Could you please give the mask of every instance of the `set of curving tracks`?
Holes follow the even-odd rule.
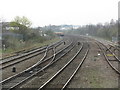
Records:
[[[40,48],[36,48],[36,49],[23,54],[16,56],[12,56],[8,58],[3,59],[1,63],[0,61],[0,65],[2,65],[2,67],[0,69],[4,69],[8,67],[12,66],[18,63],[22,62],[26,60],[30,60],[29,59],[38,55],[42,53],[47,52],[48,48],[49,50],[53,49],[53,45],[55,47],[57,47],[63,43],[63,41],[58,41],[60,42],[57,42],[51,45]],[[46,55],[46,54],[45,53],[45,55]]]
[[[116,45],[109,44],[111,51],[117,54],[120,53],[120,47]]]
[[[66,88],[67,86],[68,85],[69,85],[72,79],[80,68],[85,60],[87,56],[89,51],[89,47],[87,43],[81,43],[81,46],[77,52],[64,66],[60,69],[50,78],[42,85],[36,90],[41,90],[41,89],[45,90],[45,89],[47,90],[49,88],[56,88],[62,90]],[[81,52],[85,55],[82,56],[82,60],[80,60],[78,56]],[[70,69],[71,67],[71,71]],[[78,62],[80,63],[77,63]]]
[[[120,69],[119,65],[120,67],[120,61],[119,56],[120,55],[114,54],[116,53],[113,51],[116,49],[118,52],[118,54],[119,54],[119,50],[119,49],[112,45],[108,44],[110,47],[112,47],[112,48],[108,48],[108,46],[104,45],[102,42],[98,41],[95,43],[98,45],[102,52],[106,60],[112,69],[119,75],[120,75],[120,71],[119,67]],[[114,50],[112,50],[113,47],[114,49]]]
[[[108,42],[106,46],[103,42],[96,39],[89,37],[85,37],[90,39],[94,41],[95,41],[95,42],[98,46],[102,52],[105,58],[105,59],[112,69],[119,75],[120,75],[120,60],[119,56],[120,50],[119,46],[113,45],[109,43]],[[117,54],[116,52],[117,50]]]
[[[42,53],[45,53],[42,59],[31,67],[23,71],[8,78],[3,80],[3,81],[0,82],[0,83],[4,84],[4,83],[9,81],[14,80],[15,77],[20,77],[18,76],[27,71],[29,72],[33,67],[37,66],[37,64],[38,64],[47,57],[47,52],[52,49],[54,50],[52,51],[56,51],[54,49],[59,46],[63,43],[63,40],[59,41],[53,44],[46,47],[46,46],[42,48],[38,48],[34,50],[29,52],[15,57],[15,56],[8,58],[6,58],[2,63],[1,61],[1,65],[2,65],[0,69],[2,73],[3,70],[5,70],[11,66],[16,65],[18,63],[22,62],[26,60],[30,60],[28,59],[36,56]],[[51,56],[50,58],[52,58]]]
[[[0,82],[2,84],[3,90],[9,90],[14,89],[19,87],[29,80],[33,78],[38,74],[41,73],[49,67],[55,63],[67,54],[72,51],[73,48],[77,45],[76,40],[72,39],[71,38],[71,43],[70,43],[67,45],[62,49],[56,52],[55,48],[57,47],[54,46],[53,50],[54,54],[46,58],[48,50],[53,47],[50,46],[46,47],[45,53],[42,59],[37,62],[37,63],[23,71],[8,78]],[[66,71],[66,69],[69,68],[74,65],[76,61],[78,61],[79,58],[77,57],[80,53],[84,51],[83,55],[83,59],[79,61],[80,62],[76,64],[74,68],[71,72],[68,73],[70,73],[68,77],[64,83],[64,85],[62,85],[61,89],[63,89],[69,84],[71,80],[77,72],[80,67],[81,67],[83,63],[86,58],[89,51],[89,45],[86,43],[81,43],[81,46],[75,55],[60,69],[46,82],[38,88],[37,88],[38,90],[43,88],[47,88],[48,84],[55,79],[61,75],[61,73],[67,72]],[[61,45],[59,44],[64,43],[62,42],[56,45],[56,46]]]
[[[50,69],[48,67],[52,66],[55,63],[59,61],[60,61],[60,59],[65,57],[68,54],[76,47],[78,47],[79,48],[72,58],[68,60],[68,62],[64,64],[61,65],[61,68],[56,71],[50,78],[46,78],[44,81],[43,79],[41,85],[36,88],[36,90],[45,89],[43,90],[50,88],[58,88],[61,90],[65,89],[70,83],[77,72],[81,67],[85,60],[88,54],[89,50],[89,43],[87,42],[80,42],[77,37],[77,39],[74,39],[70,38],[71,42],[67,45],[66,43],[65,47],[60,50],[56,51],[56,47],[60,46],[65,41],[61,41],[49,46],[46,46],[42,48],[38,49],[32,51],[27,53],[20,56],[14,57],[13,58],[9,60],[7,58],[4,62],[0,63],[4,65],[4,63],[7,65],[0,69],[1,70],[13,65],[17,63],[18,63],[40,54],[40,53],[45,52],[43,57],[37,63],[21,72],[10,77],[0,82],[2,84],[3,88],[3,90],[11,90],[16,88],[20,88],[23,85],[28,81],[35,77],[40,73],[43,74],[46,69]],[[120,75],[120,73],[119,66],[113,63],[114,62],[118,64],[120,63],[120,60],[113,51],[101,42],[100,41],[96,41],[97,46],[98,45],[102,52],[105,58],[108,63],[112,68],[112,69],[116,71],[116,73]],[[51,56],[47,56],[50,49],[52,49],[53,53]],[[77,44],[78,40],[80,43],[80,45]],[[79,58],[81,55],[82,59],[80,60]],[[12,63],[7,64],[5,63],[10,62]],[[18,58],[23,58],[22,61],[20,61],[22,60]],[[34,53],[34,55],[30,55],[33,53]],[[117,49],[116,47],[115,49]]]

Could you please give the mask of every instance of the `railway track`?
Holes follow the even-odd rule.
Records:
[[[12,76],[1,82],[3,84],[3,88],[11,89],[16,87],[28,80],[33,77],[38,73],[41,72],[52,64],[56,61],[56,57],[58,57],[58,56],[61,57],[65,55],[67,53],[74,47],[73,43],[70,43],[70,44],[58,52],[57,51],[56,53],[54,49],[54,55],[53,55],[48,58],[44,60],[42,60],[28,69],[25,70],[16,75]],[[59,54],[63,54],[60,56],[59,55]],[[70,47],[72,44],[72,48]],[[69,50],[66,49],[70,48],[69,49]]]
[[[106,60],[113,70],[115,70],[116,73],[120,75],[120,72],[119,67],[120,61],[118,57],[116,56],[114,52],[112,52],[110,48],[109,48],[101,42],[96,42],[96,43],[99,47],[103,53],[104,56]]]
[[[33,57],[45,52],[48,47],[50,48],[48,49],[52,49],[52,47],[56,45],[57,46],[58,46],[64,42],[62,41],[60,41],[51,45],[42,47],[43,48],[38,48],[34,50],[32,50],[27,53],[22,54],[14,57],[15,56],[5,59],[3,59],[1,63],[0,61],[0,66],[1,64],[3,67],[2,68],[2,69],[6,67],[4,67],[3,65],[7,63],[12,62],[14,62],[15,60],[19,62],[22,61],[26,60]],[[22,60],[19,61],[19,59],[21,59],[22,57]],[[32,56],[32,54],[33,54],[33,55]],[[30,57],[30,55],[31,55],[31,56]],[[16,62],[16,63],[17,63],[18,62]]]
[[[72,82],[72,80],[78,71],[81,67],[85,60],[89,52],[89,41],[86,41],[86,38],[81,38],[81,41],[78,41],[79,38],[70,38],[71,42],[68,46],[67,43],[63,49],[59,48],[61,50],[56,50],[56,46],[51,47],[48,46],[45,50],[44,56],[40,59],[37,63],[21,72],[6,79],[0,82],[1,83],[3,88],[2,90],[11,90],[20,88],[29,87],[32,83],[33,85],[32,87],[37,90],[44,90],[52,88],[63,90],[69,87],[69,83],[70,85]],[[97,45],[98,45],[102,52],[106,60],[111,67],[115,70],[118,75],[120,75],[120,73],[118,65],[120,62],[120,61],[117,55],[113,51],[114,47],[112,47],[113,49],[110,48],[105,45],[101,42],[97,41],[95,41]],[[34,87],[33,79],[34,80],[36,80],[36,78],[40,78],[39,79],[37,82],[37,83],[41,83]],[[66,58],[69,54],[70,51],[73,56],[66,60]],[[48,52],[49,48],[51,48],[51,50],[49,53],[51,53],[51,54],[52,55],[48,54]],[[51,52],[51,51],[53,52],[52,54]],[[63,61],[63,62],[61,61],[62,59]],[[46,76],[49,75],[49,77]],[[76,53],[74,54],[72,53]],[[64,44],[64,41],[63,42]],[[82,58],[79,58],[80,57]],[[60,63],[61,62],[63,63]],[[57,66],[58,65],[60,66]],[[27,85],[29,86],[26,86]]]
[[[1,59],[0,60],[4,61],[1,63],[0,64],[4,63],[5,62],[10,60],[8,59],[13,59],[17,58],[22,57],[25,55],[33,53],[44,49],[47,48],[48,45],[43,46],[41,47],[42,46],[31,49],[27,50],[23,50],[15,52],[13,53],[16,53],[10,56],[5,57]],[[59,40],[61,41],[58,41],[50,45],[51,46],[52,46],[64,40]]]
[[[40,54],[44,53],[49,50],[52,50],[54,45],[54,47],[57,47],[63,43],[64,42],[60,42],[60,43],[50,46],[47,46],[47,48],[42,49],[29,52],[30,53],[25,54],[22,56],[15,58],[12,59],[4,62],[2,63],[2,67],[0,69],[4,69],[14,65],[18,63],[22,62],[26,60],[30,60],[29,59],[34,57]]]
[[[26,69],[30,67],[34,64],[37,63],[41,58],[42,60],[42,58],[45,54],[46,56],[44,59],[48,57],[53,54],[54,49],[53,51],[54,47],[56,50],[57,51],[58,51],[62,48],[66,46],[67,45],[62,44],[63,42],[63,41],[53,46],[46,49],[46,53],[42,53],[35,57],[30,58],[26,60],[26,58],[27,58],[29,57],[25,57],[25,61],[24,58],[23,58],[19,60],[14,61],[8,64],[5,65],[8,67],[3,68],[1,72],[2,72],[2,76],[4,76],[2,78],[3,80],[20,72],[21,72]],[[12,72],[12,68],[15,66],[16,68],[16,72]],[[69,38],[68,40],[64,40],[66,43],[67,44],[71,43],[70,42]],[[22,64],[22,68],[21,66]],[[49,49],[50,48],[52,49]],[[50,50],[47,50],[48,49]]]
[[[89,51],[89,49],[87,45],[83,45],[82,43],[82,45],[74,56],[60,69],[49,79],[42,85],[37,89],[39,90],[44,89],[45,90],[49,88],[57,88],[58,90],[58,88],[62,90],[65,89],[72,79],[77,72],[79,70],[83,63],[86,58],[87,55]],[[82,52],[82,54],[84,50],[84,53],[83,58],[80,62],[79,59],[77,56]]]
[[[10,59],[15,58],[21,56],[24,54],[28,53],[35,50],[42,49],[46,48],[48,46],[46,45],[42,47],[36,47],[38,48],[31,49],[27,51],[24,50],[20,51],[22,53],[15,52],[13,53],[17,53],[10,56],[5,57],[1,59],[0,60],[4,60],[5,62],[9,59],[12,58]]]
[[[120,48],[119,47],[115,45],[109,44],[109,47],[111,50],[113,52],[118,56],[120,52]]]
[[[3,80],[7,78],[20,72],[28,68],[34,64],[38,61],[46,54],[46,58],[53,54],[53,48],[57,48],[55,49],[59,50],[61,46],[62,47],[66,46],[61,43],[59,43],[51,47],[46,48],[45,50],[46,51],[42,53],[37,55],[38,56],[34,55],[37,53],[27,56],[29,57],[25,57],[18,60],[12,61],[2,65],[1,70],[3,78],[2,76],[2,78]],[[16,72],[12,72],[12,68],[15,67],[16,68]],[[22,68],[21,66],[22,64]],[[50,50],[47,50],[48,49]]]
[[[120,69],[119,69],[119,66],[120,66],[120,59],[119,59],[119,55],[116,55],[115,53],[114,50],[111,50],[111,48],[108,48],[108,46],[107,46],[100,41],[97,40],[95,39],[92,39],[93,40],[95,41],[96,44],[97,44],[101,51],[101,50],[108,64],[110,65],[111,68],[115,71],[117,74],[120,75]],[[107,43],[107,45],[111,46],[112,48],[117,49],[119,51],[119,49],[118,46],[113,46],[113,45]],[[90,38],[91,39],[91,38]],[[118,53],[117,54],[118,54]]]

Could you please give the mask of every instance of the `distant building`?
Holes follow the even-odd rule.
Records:
[[[13,26],[15,27],[11,26],[10,27],[10,22],[4,22],[0,23],[2,24],[2,30],[6,31],[7,29],[7,31],[12,30],[19,30],[19,27]]]
[[[3,40],[4,40],[4,36],[11,36],[17,38],[21,38],[24,37],[20,34],[16,34],[18,33],[11,32],[11,30],[19,30],[19,27],[14,27],[10,26],[10,22],[4,22],[0,23],[0,39]]]
[[[64,33],[62,32],[55,32],[56,35],[60,36],[64,36]]]

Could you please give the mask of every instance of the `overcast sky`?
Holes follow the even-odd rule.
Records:
[[[34,27],[35,26],[42,26],[52,24],[52,25],[69,24],[78,25],[93,24],[108,22],[112,19],[113,19],[117,20],[118,16],[118,1],[120,0],[0,0],[0,17],[1,17],[7,21],[11,21],[16,16],[25,16],[32,21]]]

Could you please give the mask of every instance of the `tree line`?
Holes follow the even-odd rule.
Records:
[[[92,24],[81,26],[80,27],[76,29],[72,29],[69,31],[67,31],[67,33],[71,33],[83,35],[95,36],[98,37],[110,40],[112,40],[112,37],[116,37],[117,39],[118,35],[118,20],[116,20],[116,21],[112,19],[110,22],[107,22],[103,24],[102,23],[96,24],[97,25]]]
[[[22,17],[16,16],[10,23],[9,21],[9,25],[4,26],[3,24],[4,27],[10,27],[9,30],[3,29],[3,35],[2,40],[3,38],[3,43],[1,44],[5,45],[6,49],[8,48],[9,49],[15,50],[19,48],[28,46],[32,46],[32,44],[39,43],[43,43],[45,41],[55,38],[56,36],[53,31],[52,31],[48,29],[47,30],[43,28],[39,27],[35,28],[31,27],[32,23],[28,18],[24,16]],[[17,27],[19,29],[17,29],[13,27]]]

